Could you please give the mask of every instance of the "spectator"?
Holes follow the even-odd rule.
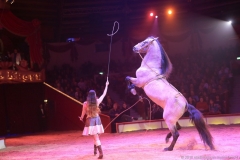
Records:
[[[110,96],[108,94],[106,97],[106,104],[105,102],[106,106],[106,110],[108,110],[112,109],[113,105],[113,102]]]
[[[151,115],[151,119],[163,119],[163,111],[162,107],[159,106],[154,103],[152,107]]]
[[[226,109],[224,101],[222,99],[221,100],[219,95],[216,95],[215,100],[216,101],[214,101],[216,105],[218,105],[220,109],[219,109],[221,113],[226,113]]]
[[[40,131],[46,131],[47,129],[47,114],[46,110],[43,106],[43,104],[40,104],[38,112],[40,127]]]
[[[130,116],[130,112],[129,108],[125,102],[124,102],[120,111],[121,115],[121,122],[130,122],[134,120],[137,120],[139,118],[133,118],[135,117]]]
[[[189,97],[188,98],[188,103],[194,106],[196,106],[196,102],[191,96]]]
[[[214,88],[213,87],[209,97],[211,97],[209,98],[215,100],[216,94],[217,96],[216,89]]]
[[[198,102],[199,100],[199,98],[197,94],[194,94],[196,93],[192,90],[191,92],[190,90],[190,96],[192,97],[193,101]]]
[[[209,104],[209,114],[221,114],[221,110],[220,112],[221,106],[220,108],[219,104],[215,103],[213,99],[210,99]]]
[[[112,133],[116,133],[116,123],[120,122],[120,117],[119,116],[120,112],[119,108],[118,103],[114,103],[113,108],[109,110],[109,115],[111,119],[112,121],[113,119],[112,125],[111,123]]]
[[[19,53],[17,49],[14,49],[13,54],[12,52],[9,56],[12,61],[14,66],[16,65],[20,65],[21,58],[21,54]]]
[[[74,98],[78,100],[79,100],[80,94],[81,91],[80,91],[79,87],[76,87],[75,90]]]
[[[141,119],[146,119],[145,105],[144,101],[143,100],[142,98],[137,104],[137,110],[138,114],[143,118]]]
[[[60,83],[60,82],[57,81],[56,84],[56,89],[57,89],[63,92],[63,88]]]
[[[86,91],[86,86],[85,81],[81,78],[78,83],[78,87],[83,91]]]
[[[209,108],[207,103],[204,101],[203,97],[200,97],[200,101],[196,103],[196,108],[201,112],[204,114],[207,114],[209,112]]]

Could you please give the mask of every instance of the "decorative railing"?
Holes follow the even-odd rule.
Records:
[[[45,80],[45,70],[42,70],[38,72],[34,72],[30,70],[24,68],[20,66],[16,66],[17,70],[13,70],[8,68],[12,66],[12,62],[0,62],[0,83],[14,83],[31,82],[44,82]]]

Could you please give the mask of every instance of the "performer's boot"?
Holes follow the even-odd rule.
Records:
[[[102,149],[100,144],[99,146],[97,146],[99,152],[99,156],[98,159],[102,159],[103,158],[103,154]]]
[[[94,145],[94,155],[98,154],[97,153],[97,147],[98,146]]]

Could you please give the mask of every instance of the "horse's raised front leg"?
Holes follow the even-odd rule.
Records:
[[[172,136],[173,136],[173,139],[169,147],[165,148],[164,147],[164,151],[172,151],[174,147],[179,136],[179,133],[178,133],[176,125],[166,120],[165,120],[168,127],[170,131]]]
[[[128,82],[129,82],[127,88],[128,86],[128,90],[134,95],[138,94],[137,93],[135,89],[135,86],[139,87],[139,82],[138,84],[137,78],[135,78],[127,76],[125,80]]]
[[[125,80],[128,81],[129,81],[136,86],[140,88],[141,86],[142,88],[141,83],[138,78],[134,78],[129,76],[127,76]]]
[[[170,138],[171,138],[172,134],[173,133],[169,132],[166,137],[165,139],[166,143],[168,143]],[[180,124],[177,122],[176,125],[177,130],[180,130],[181,128]]]

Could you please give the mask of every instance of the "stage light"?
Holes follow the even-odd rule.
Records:
[[[155,16],[155,18],[158,18],[158,16]]]
[[[237,57],[237,60],[240,60],[240,57]]]
[[[153,13],[150,13],[150,16],[153,16]]]
[[[13,4],[14,2],[14,0],[6,0],[7,3]]]
[[[172,14],[172,10],[168,10],[168,14]]]
[[[233,24],[232,23],[231,19],[230,21],[228,21],[229,24]]]

